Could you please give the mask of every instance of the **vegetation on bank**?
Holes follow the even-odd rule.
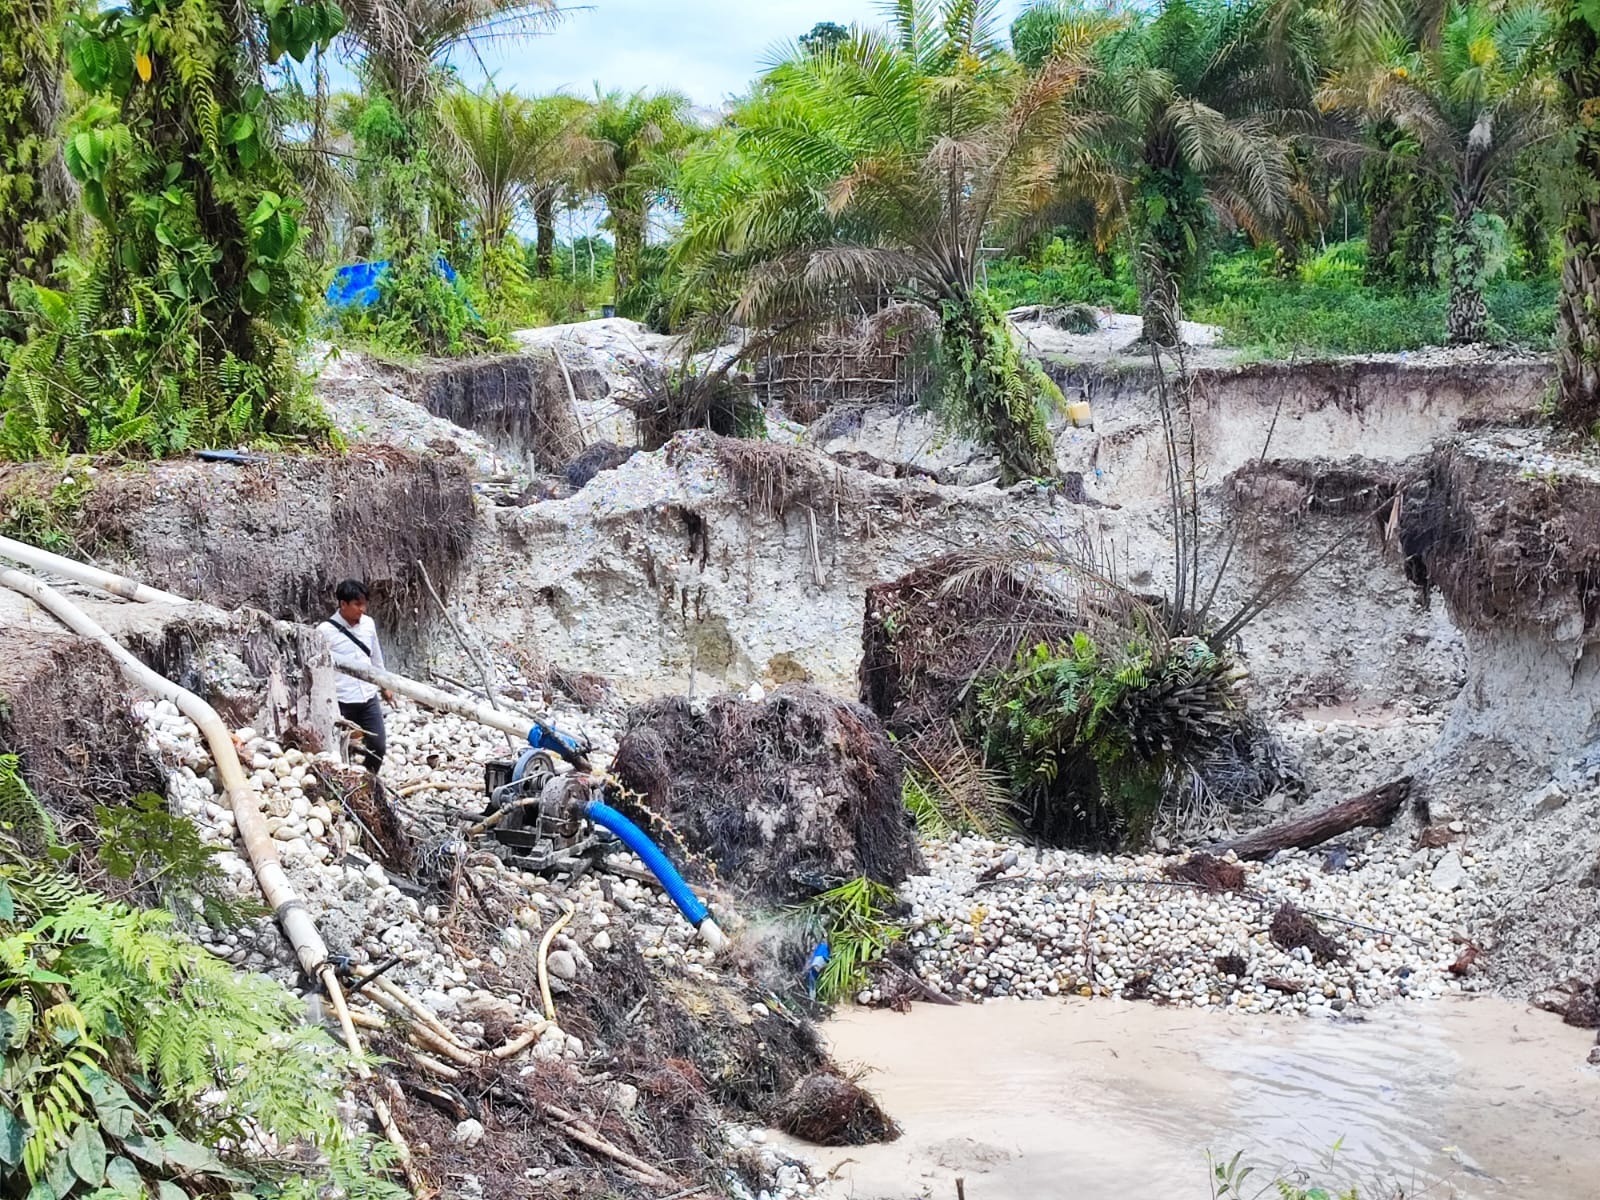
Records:
[[[0,756],[0,1057],[0,1175],[6,1194],[44,1200],[84,1197],[235,1194],[308,1199],[331,1188],[352,1199],[384,1200],[406,1194],[383,1178],[388,1149],[346,1129],[339,1113],[346,1056],[319,1027],[306,1023],[303,1002],[264,976],[237,973],[182,932],[186,920],[238,924],[242,912],[219,897],[218,872],[189,822],[168,816],[163,801],[100,813],[106,844],[93,864],[74,863],[84,850],[62,843],[55,824],[22,782],[15,756]],[[127,897],[116,901],[80,882],[85,873],[98,873]]]
[[[1170,344],[1180,317],[1222,324],[1229,342],[1254,355],[1348,353],[1478,341],[1558,350],[1566,413],[1579,425],[1600,416],[1599,164],[1593,109],[1598,16],[1577,0],[1464,0],[1431,6],[1355,0],[1170,0],[1133,10],[1076,0],[1036,0],[1008,30],[990,3],[924,0],[888,6],[881,28],[817,23],[717,119],[697,115],[682,94],[650,89],[523,96],[490,80],[472,89],[450,64],[473,38],[561,34],[551,0],[459,0],[421,7],[390,0],[131,0],[119,6],[10,5],[0,26],[0,371],[0,452],[14,459],[76,452],[177,453],[205,444],[316,442],[328,436],[297,367],[298,350],[319,324],[396,354],[466,354],[502,346],[511,327],[592,316],[602,307],[705,337],[735,322],[766,339],[799,339],[895,300],[924,304],[938,321],[927,403],[951,424],[994,444],[1011,479],[1050,473],[1047,415],[1057,400],[997,313],[1014,304],[1075,302],[1141,312],[1146,346]],[[330,309],[320,298],[343,264],[382,263],[373,302]],[[560,238],[561,221],[601,213],[604,238]],[[357,87],[334,93],[324,59],[338,46]]]

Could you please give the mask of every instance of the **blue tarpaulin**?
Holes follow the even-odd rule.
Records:
[[[369,308],[378,303],[380,296],[380,283],[390,266],[389,260],[352,264],[339,268],[327,290],[325,299],[329,307],[336,310],[352,307]],[[442,257],[437,260],[437,268],[442,277],[453,286],[457,281],[457,272]]]

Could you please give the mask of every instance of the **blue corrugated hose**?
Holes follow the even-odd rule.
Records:
[[[587,817],[596,824],[612,832],[638,856],[661,883],[666,892],[691,925],[699,929],[709,916],[708,909],[690,889],[680,874],[667,857],[637,825],[619,811],[599,801],[591,801],[586,808]]]

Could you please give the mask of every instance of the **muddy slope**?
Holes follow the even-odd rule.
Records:
[[[248,606],[285,620],[317,620],[331,610],[333,588],[346,577],[364,578],[372,589],[374,613],[398,662],[413,650],[432,606],[416,564],[423,562],[436,587],[447,594],[469,556],[475,531],[475,506],[466,461],[459,456],[420,456],[381,446],[358,446],[342,456],[275,455],[248,466],[185,461],[101,471],[88,497],[76,539],[98,561],[158,587],[229,610]]]

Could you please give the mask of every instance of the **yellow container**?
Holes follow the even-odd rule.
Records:
[[[1068,416],[1074,426],[1079,427],[1089,427],[1092,423],[1092,411],[1090,403],[1086,401],[1078,401],[1068,403],[1066,410]]]

